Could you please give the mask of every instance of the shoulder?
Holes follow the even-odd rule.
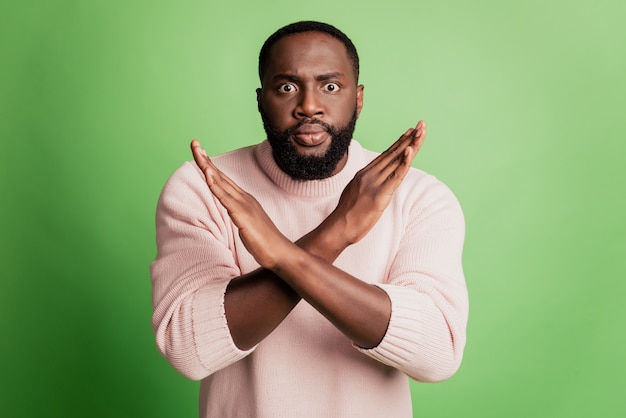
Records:
[[[445,183],[434,176],[422,170],[412,167],[403,182],[395,193],[394,198],[397,199],[396,203],[404,208],[404,213],[411,213],[410,217],[421,221],[438,219],[445,220],[450,226],[455,225],[464,225],[464,215],[459,201],[454,193]]]
[[[259,146],[258,144],[241,148],[211,157],[211,160],[221,169],[227,170],[231,168],[242,166],[249,166],[254,160],[254,150]]]
[[[217,206],[211,202],[213,200],[202,172],[194,162],[185,162],[168,178],[160,194],[157,205],[157,224],[164,219],[178,219],[197,218],[201,213],[206,212],[207,206]]]
[[[457,200],[456,197],[450,188],[442,181],[435,176],[420,169],[412,167],[409,171],[403,185],[404,188],[409,188],[419,190],[421,194],[434,197],[445,197],[451,199]]]
[[[425,205],[432,205],[437,203],[456,206],[460,212],[460,205],[457,198],[450,188],[442,181],[433,175],[415,167],[411,167],[404,180],[394,194],[394,199],[396,204],[400,203],[404,206],[409,205],[417,205],[423,208]],[[360,164],[365,165],[381,154],[364,147],[353,139],[351,146],[350,151],[358,159]]]
[[[161,195],[162,198],[172,195],[185,195],[201,189],[203,184],[206,184],[203,173],[195,163],[191,161],[185,162],[170,175],[163,188]]]
[[[458,203],[457,198],[449,187],[435,176],[419,168],[411,167],[405,178],[395,194],[403,200],[413,200],[417,199],[421,200],[440,199],[453,201]],[[353,145],[349,151],[359,155],[359,159],[367,164],[381,153],[364,148],[359,142],[353,141]]]
[[[199,188],[205,192],[206,186],[206,181],[204,175],[195,162],[192,160],[183,163],[180,167],[176,169],[168,179],[164,187],[164,191],[177,188],[190,189]],[[253,150],[255,146],[249,146],[214,156],[210,157],[213,163],[221,170],[229,176],[235,173],[251,169],[254,165]]]

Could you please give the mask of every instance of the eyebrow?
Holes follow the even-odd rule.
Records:
[[[296,82],[300,81],[301,79],[300,77],[292,74],[282,73],[275,75],[272,79],[276,81],[281,80]],[[345,75],[339,72],[332,72],[330,73],[321,74],[315,77],[315,81],[324,81],[339,78]]]
[[[317,76],[316,75],[316,80],[320,81],[324,81],[332,79],[340,78],[341,77],[345,75],[343,73],[335,72],[331,72],[333,73],[328,73]]]

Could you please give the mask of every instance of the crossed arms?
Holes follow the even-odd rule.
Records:
[[[464,347],[467,315],[467,296],[460,262],[463,243],[464,225],[458,202],[447,188],[431,176],[414,172],[406,179],[409,167],[426,135],[423,123],[409,130],[392,146],[355,175],[328,216],[318,224],[309,222],[311,230],[294,242],[298,235],[283,236],[258,202],[217,169],[196,141],[192,143],[194,157],[204,176],[188,162],[168,182],[161,196],[157,213],[157,241],[159,253],[151,268],[155,311],[153,321],[158,347],[176,369],[189,378],[201,379],[249,354],[253,347],[271,333],[303,298],[351,340],[359,351],[418,380],[435,381],[447,378],[458,368]],[[391,267],[383,276],[365,277],[369,272],[364,264],[355,277],[333,266],[335,259],[350,246],[367,236],[363,243],[348,250],[361,252],[362,245],[374,249],[376,244],[368,233],[378,221],[394,194],[399,196],[384,215],[384,231],[397,231],[402,234],[399,246],[381,260],[374,260],[374,265]],[[237,158],[247,156],[238,151]]]
[[[386,331],[391,312],[390,301],[383,290],[331,265],[344,249],[362,239],[375,224],[389,203],[395,191],[404,178],[426,135],[426,126],[421,120],[415,128],[409,129],[389,148],[361,170],[345,188],[335,210],[316,228],[293,244],[276,227],[256,200],[215,167],[198,141],[194,140],[191,145],[194,159],[205,175],[208,187],[225,208],[238,229],[240,237],[246,248],[262,267],[231,281],[226,291],[224,305],[228,325],[235,344],[243,350],[253,347],[273,331],[302,298],[315,308],[357,345],[364,348],[374,347],[381,341]]]

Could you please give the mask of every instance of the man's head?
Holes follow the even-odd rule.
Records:
[[[259,58],[259,73],[262,87],[257,90],[258,107],[277,163],[292,178],[304,180],[321,179],[336,174],[345,164],[348,149],[357,119],[363,104],[363,85],[357,85],[359,68],[357,51],[345,34],[332,26],[317,22],[298,22],[278,30],[263,45]]]

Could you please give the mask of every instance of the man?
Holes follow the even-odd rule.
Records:
[[[410,166],[427,133],[423,121],[403,134],[389,149],[379,155],[362,148],[351,136],[363,104],[363,86],[358,84],[358,55],[351,41],[335,27],[317,22],[299,22],[280,29],[265,42],[260,54],[257,99],[268,141],[209,159],[197,140],[191,143],[195,163],[185,163],[166,183],[157,208],[157,258],[151,266],[155,310],[153,320],[158,348],[177,370],[191,379],[201,379],[200,416],[208,417],[412,417],[408,378],[430,382],[446,379],[459,368],[464,347],[468,305],[461,260],[464,232],[463,214],[454,195],[438,180]]]

